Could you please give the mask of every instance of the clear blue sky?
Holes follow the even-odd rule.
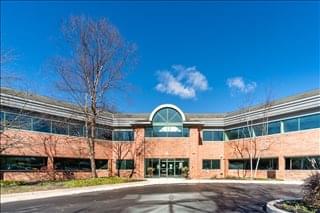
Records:
[[[275,98],[291,95],[319,87],[319,2],[280,2],[273,1],[268,3],[240,2],[137,2],[51,2],[5,2],[1,1],[1,47],[12,49],[19,56],[11,67],[25,79],[38,94],[59,97],[53,90],[54,76],[44,73],[45,65],[51,57],[61,54],[59,29],[62,20],[71,15],[86,15],[94,17],[106,17],[116,26],[127,40],[135,42],[138,46],[139,63],[127,79],[134,87],[127,97],[122,97],[117,100],[119,112],[149,112],[158,105],[164,103],[176,104],[185,112],[222,112],[236,110],[242,103],[244,97],[251,93],[259,101],[264,95],[265,88],[271,87]]]

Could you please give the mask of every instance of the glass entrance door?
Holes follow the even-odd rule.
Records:
[[[168,176],[174,176],[175,175],[174,160],[168,160],[167,165],[167,172]]]
[[[165,160],[160,160],[160,177],[167,177],[167,159],[163,159]]]
[[[183,176],[182,171],[183,167],[189,167],[189,160],[187,159],[164,159],[154,158],[152,159],[145,159],[145,177],[179,177]]]

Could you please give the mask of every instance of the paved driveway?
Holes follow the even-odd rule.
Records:
[[[241,212],[263,212],[263,206],[267,201],[285,197],[299,197],[301,186],[297,185],[242,184],[211,183],[209,184],[179,184],[157,185],[114,190],[112,191],[98,192],[60,197],[1,204],[1,213],[8,212],[160,212]]]

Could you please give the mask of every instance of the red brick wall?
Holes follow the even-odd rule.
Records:
[[[109,159],[109,169],[97,173],[102,176],[117,174],[115,163],[117,158],[121,155],[121,159],[132,159],[136,162],[134,171],[128,170],[121,171],[121,175],[128,176],[132,173],[133,177],[144,178],[144,158],[189,158],[190,178],[220,178],[228,176],[237,176],[239,172],[232,170],[228,170],[228,160],[239,158],[239,156],[233,148],[235,144],[243,144],[243,147],[249,147],[251,141],[247,140],[237,140],[222,142],[202,142],[200,136],[200,129],[193,127],[190,130],[190,137],[184,138],[144,138],[144,128],[135,128],[135,142],[114,142],[99,140],[96,144],[96,151],[95,155],[96,159]],[[1,134],[1,146],[4,147],[9,144],[14,145],[6,150],[1,154],[16,155],[41,156],[48,156],[48,170],[52,172],[53,168],[51,160],[55,157],[88,158],[86,142],[83,138],[58,135],[26,131],[8,130]],[[257,146],[257,150],[267,147],[270,147],[261,153],[261,157],[277,157],[279,160],[279,169],[276,173],[277,179],[302,179],[307,177],[311,171],[288,171],[284,170],[285,163],[284,158],[290,156],[320,155],[320,130],[316,129],[290,133],[259,137],[254,142]],[[48,172],[4,172],[4,179],[21,179],[25,180],[44,179],[49,178]],[[220,170],[202,170],[202,159],[220,159]],[[74,172],[75,178],[90,177],[90,172]],[[266,171],[258,171],[257,177],[266,177]],[[121,154],[118,153],[121,146]],[[246,153],[244,157],[249,158]]]

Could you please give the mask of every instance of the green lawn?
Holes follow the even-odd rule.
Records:
[[[57,189],[70,188],[79,187],[92,186],[108,184],[115,184],[133,182],[137,181],[141,181],[141,180],[125,178],[115,177],[102,177],[100,178],[83,179],[77,180],[54,181],[45,181],[33,183],[17,181],[5,181],[1,180],[0,182],[1,190],[1,194],[16,193],[22,192],[39,191]]]

